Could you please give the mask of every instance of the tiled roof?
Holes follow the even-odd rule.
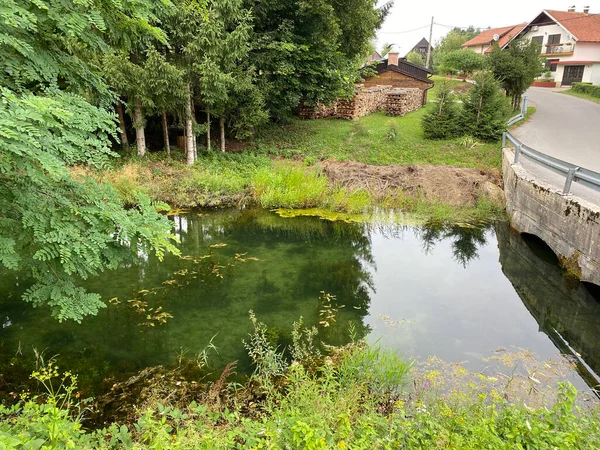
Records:
[[[463,48],[482,45],[493,43],[493,38],[497,33],[500,38],[498,42],[501,47],[503,46],[502,42],[507,43],[512,37],[523,29],[527,24],[523,24],[491,29],[483,31],[472,39],[462,44]]]
[[[498,45],[500,48],[504,48],[506,44],[508,44],[510,40],[524,29],[527,25],[526,23],[522,23],[513,27],[509,32],[499,38]],[[491,46],[490,48],[489,48],[484,52],[489,54],[492,50]]]
[[[579,12],[573,12],[549,10],[545,10],[545,12],[557,21],[573,35],[578,41],[587,42],[600,42],[600,14],[587,14]]]

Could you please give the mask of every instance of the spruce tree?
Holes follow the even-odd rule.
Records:
[[[490,72],[482,72],[474,77],[475,84],[469,91],[463,102],[463,107],[461,120],[463,133],[468,134],[483,141],[489,142],[493,142],[498,140],[506,129],[506,120],[509,113],[509,108],[508,103],[501,91],[499,83]]]
[[[437,101],[430,105],[429,110],[422,118],[422,126],[424,134],[427,139],[449,139],[455,137],[460,134],[460,129],[459,124],[460,116],[458,107],[456,103],[456,99],[452,92],[451,84],[447,80],[443,80],[438,83]]]

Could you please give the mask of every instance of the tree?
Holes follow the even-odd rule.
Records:
[[[427,139],[447,139],[455,137],[460,134],[460,129],[459,125],[460,115],[455,97],[452,92],[452,87],[449,81],[443,80],[437,84],[438,91],[437,94],[437,102],[432,104],[429,111],[422,117],[422,126],[424,134]]]
[[[500,90],[500,85],[490,72],[481,72],[475,76],[475,84],[469,91],[463,101],[462,120],[462,128],[465,133],[483,141],[492,142],[497,141],[506,129],[506,120],[508,115],[509,109],[507,102]]]
[[[253,22],[252,49],[249,59],[257,70],[257,84],[262,93],[271,116],[277,120],[288,116],[302,102],[327,104],[340,98],[352,96],[358,69],[364,63],[364,55],[368,46],[389,10],[391,2],[378,9],[375,0],[313,0],[301,2],[297,0],[274,0],[263,2],[244,0],[252,12]]]
[[[510,97],[513,110],[518,110],[520,106],[522,94],[544,70],[544,60],[539,54],[539,45],[533,41],[527,42],[519,40],[513,42],[508,48],[502,49],[495,43],[489,57],[489,65],[495,77],[500,81],[508,96]]]
[[[168,131],[168,113],[175,113],[181,109],[181,105],[186,101],[186,88],[183,71],[169,61],[164,54],[153,48],[147,52],[147,58],[143,65],[145,76],[143,80],[147,91],[147,95],[152,101],[154,112],[160,114],[162,123],[164,147],[166,153],[170,158],[170,147]]]
[[[440,65],[445,55],[453,51],[461,49],[463,44],[474,37],[479,34],[479,30],[471,26],[465,29],[459,28],[454,28],[445,36],[437,42],[433,51],[432,52],[432,67],[437,74]]]
[[[389,54],[389,53],[392,49],[394,45],[394,44],[389,43],[385,43],[382,48],[382,49],[380,53],[381,56],[384,57]]]
[[[412,51],[407,54],[406,58],[408,62],[418,65],[423,66],[425,65],[425,61],[423,56],[420,52]]]
[[[78,282],[101,271],[135,261],[138,250],[153,251],[161,258],[167,250],[176,252],[169,222],[156,211],[166,205],[151,204],[149,197],[139,196],[139,204],[127,211],[116,191],[107,185],[72,175],[69,165],[86,164],[93,167],[107,168],[114,154],[110,149],[110,138],[116,136],[117,126],[112,107],[114,96],[91,62],[114,46],[125,50],[142,36],[161,39],[165,35],[151,24],[154,18],[153,3],[140,0],[132,4],[115,0],[97,0],[93,2],[66,2],[58,0],[39,0],[23,5],[21,1],[4,0],[0,25],[0,56],[5,68],[0,74],[0,223],[0,264],[6,268],[24,273],[32,281],[23,298],[36,306],[47,305],[58,319],[79,320],[105,306],[99,296],[82,288]]]
[[[443,73],[458,73],[467,76],[472,75],[475,71],[483,69],[486,64],[486,57],[470,50],[461,50],[455,50],[445,54],[439,67],[439,71]]]
[[[242,95],[250,93],[255,96],[260,94],[254,88],[253,68],[247,65],[250,48],[251,17],[249,10],[243,8],[242,0],[221,0],[206,3],[206,9],[203,13],[204,19],[202,25],[197,31],[190,45],[196,53],[203,54],[202,58],[192,62],[192,69],[199,78],[200,95],[208,114],[211,110],[220,120],[221,151],[225,152],[225,126],[227,116],[231,114],[238,103],[233,94],[236,89]],[[251,114],[258,114],[257,118],[266,116],[255,109]],[[239,69],[242,63],[246,66],[244,71]],[[206,148],[210,151],[210,139]],[[253,103],[261,106],[261,101]]]

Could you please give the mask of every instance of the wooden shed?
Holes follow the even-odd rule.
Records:
[[[378,75],[366,77],[364,83],[364,87],[368,88],[376,86],[391,86],[395,88],[418,88],[422,90],[422,105],[424,106],[427,102],[427,90],[433,87],[433,82],[429,77],[434,73],[429,69],[409,62],[404,59],[400,59],[397,53],[390,53],[387,60],[383,60],[378,64],[374,68]]]

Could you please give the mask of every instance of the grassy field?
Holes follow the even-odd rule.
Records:
[[[363,117],[357,121],[347,121],[335,119],[307,120],[294,120],[290,124],[268,127],[250,146],[260,153],[298,159],[310,164],[318,160],[333,158],[340,160],[352,160],[365,163],[382,165],[397,164],[405,165],[414,164],[447,165],[488,169],[501,167],[500,144],[485,144],[462,138],[439,141],[425,140],[420,123],[427,108],[422,108],[403,117],[388,117],[382,112]]]
[[[564,94],[584,99],[600,104],[600,98],[595,97],[591,95],[584,93],[576,92],[571,89],[563,91],[557,91],[563,94]]]

